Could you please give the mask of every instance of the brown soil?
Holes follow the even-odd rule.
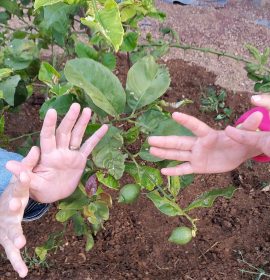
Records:
[[[255,275],[241,274],[240,269],[250,270],[248,266],[238,261],[243,253],[245,260],[255,266],[263,268],[266,272],[270,273],[270,234],[269,228],[270,220],[269,209],[270,205],[269,194],[260,189],[269,182],[269,164],[260,164],[252,162],[247,162],[234,171],[223,174],[197,176],[194,182],[190,187],[186,188],[181,196],[180,203],[186,204],[194,199],[199,194],[212,188],[225,187],[233,183],[238,189],[232,200],[218,199],[212,208],[207,208],[194,211],[193,215],[199,218],[198,226],[199,230],[197,237],[186,246],[175,246],[167,241],[169,235],[173,228],[187,221],[177,218],[169,218],[162,214],[153,206],[151,202],[142,197],[133,206],[119,205],[114,194],[114,206],[111,211],[110,220],[105,223],[105,229],[97,235],[94,248],[88,254],[84,250],[85,241],[81,238],[74,237],[70,224],[63,243],[55,253],[51,253],[48,259],[48,268],[37,266],[32,267],[26,279],[42,279],[46,280],[61,279],[82,279],[87,280],[102,279],[142,279],[199,280],[216,279],[220,280],[255,279]],[[215,75],[198,66],[192,66],[181,60],[171,60],[167,62],[172,78],[171,88],[164,98],[170,102],[180,100],[184,97],[191,99],[195,102],[180,110],[191,114],[218,128],[224,127],[225,122],[214,122],[215,113],[203,113],[199,110],[200,106],[200,99],[207,86],[215,84]],[[50,233],[63,227],[55,219],[56,207],[52,206],[47,215],[37,221],[24,224],[24,230],[28,240],[27,247],[31,255],[35,247],[41,245],[47,238]],[[27,104],[22,106],[19,113],[8,114],[7,132],[14,137],[37,129],[41,126],[38,118],[38,105],[32,106],[33,99]],[[236,93],[228,92],[227,105],[233,109],[233,113],[230,123],[250,106],[248,93]],[[0,263],[0,279],[18,279],[11,266],[5,258],[1,256]],[[126,68],[123,59],[118,74],[124,79]]]

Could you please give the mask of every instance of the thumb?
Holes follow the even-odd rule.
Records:
[[[32,170],[38,163],[40,155],[40,151],[38,147],[35,146],[31,148],[31,149],[27,155],[21,162],[12,160],[13,161],[8,161],[6,164],[6,168],[17,177],[19,177],[20,173],[24,171],[32,171]]]
[[[251,103],[256,106],[260,106],[265,108],[269,110],[270,110],[270,96],[268,95],[253,95],[251,98]]]

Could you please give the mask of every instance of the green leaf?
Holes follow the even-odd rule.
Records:
[[[98,60],[98,53],[93,47],[88,45],[81,42],[78,42],[75,47],[75,51],[78,57],[81,58],[88,58],[96,60]]]
[[[158,65],[155,61],[153,57],[148,56],[138,61],[132,66],[128,72],[127,79],[126,87],[127,91],[127,102],[130,108],[134,110],[141,108],[153,102],[165,93],[169,86],[170,82],[170,76],[168,70],[164,66]]]
[[[255,91],[257,92],[261,91],[259,92],[263,92],[265,93],[270,92],[270,82],[266,82],[268,83],[256,83],[254,87]]]
[[[7,23],[10,18],[10,14],[6,12],[0,12],[0,23],[4,24],[8,24]]]
[[[0,70],[0,81],[1,81],[6,78],[10,76],[13,71],[12,69],[8,68],[3,68],[1,69]]]
[[[72,103],[73,103],[77,100],[76,99],[75,95],[71,94],[67,94],[61,96],[53,97],[45,102],[43,104],[41,107],[39,112],[41,120],[42,119],[44,119],[47,112],[50,108],[52,108],[56,110],[58,114],[58,115],[63,116],[67,113]]]
[[[39,258],[41,262],[45,261],[47,254],[48,250],[46,248],[42,247],[36,247],[35,249],[35,253]]]
[[[130,19],[136,15],[136,10],[133,6],[129,5],[130,6],[123,7],[121,10],[121,21],[124,22],[128,21]]]
[[[86,235],[86,240],[87,238],[86,242],[86,246],[85,249],[87,252],[91,250],[93,248],[94,244],[94,240],[92,235],[89,231]]]
[[[64,0],[35,0],[34,7],[35,11],[36,10],[42,7],[55,4],[60,2],[64,2]]]
[[[183,210],[186,212],[192,210],[196,208],[205,207],[211,207],[213,204],[216,198],[220,197],[221,196],[229,199],[232,198],[233,195],[236,189],[235,187],[231,186],[229,186],[229,187],[221,189],[216,189],[210,190],[210,191],[203,194],[189,205],[188,207]]]
[[[99,10],[95,12],[95,16],[94,18],[90,16],[86,17],[86,18],[81,20],[83,24],[89,26],[96,33],[101,33],[108,42],[113,46],[115,51],[117,52],[123,41],[124,31],[121,20],[120,15],[119,9],[117,3],[113,0],[107,0],[104,5],[104,8]]]
[[[169,182],[168,189],[170,193],[174,196],[175,199],[179,193],[179,192],[181,188],[181,184],[180,177],[178,176],[169,176],[168,181],[169,179]]]
[[[120,82],[116,76],[106,67],[99,63],[93,60],[85,58],[81,58],[68,61],[65,67],[64,72],[67,80],[73,84],[83,89],[88,95],[96,106],[100,108],[107,113],[113,116],[116,116],[124,112],[126,101],[126,97],[125,92]]]
[[[163,181],[159,170],[152,167],[146,166],[142,166],[138,165],[138,169],[137,166],[133,163],[126,163],[125,172],[126,172],[132,176],[137,184],[146,189],[150,191],[152,191],[156,186],[161,185],[162,185]]]
[[[101,63],[107,67],[112,71],[115,69],[116,65],[116,58],[114,54],[110,52],[108,53],[102,53],[101,58]]]
[[[77,212],[76,214],[72,216],[73,226],[74,231],[76,235],[76,236],[80,236],[84,235],[87,231],[86,225],[84,220],[80,213]]]
[[[39,55],[39,51],[34,41],[26,39],[13,39],[8,45],[4,52],[5,52],[5,57],[4,61],[5,65],[14,70],[19,70],[26,69],[30,64],[33,60],[37,59]]]
[[[170,119],[170,117],[162,112],[160,111],[155,110],[151,109],[146,112],[141,116],[138,119],[138,124],[140,127],[141,132],[148,134],[154,131],[159,125],[162,121]]]
[[[105,202],[101,201],[97,201],[93,204],[95,204],[96,208],[95,214],[98,219],[101,220],[107,221],[109,218],[109,210],[108,206]]]
[[[72,195],[67,198],[63,200],[59,203],[58,208],[62,210],[81,210],[83,207],[84,206],[88,204],[89,202],[88,198],[85,195],[80,189],[79,186]]]
[[[120,49],[121,51],[130,52],[134,50],[137,46],[137,45],[139,34],[135,32],[127,32],[129,33],[125,33],[124,37],[123,42]]]
[[[16,87],[17,87],[19,82],[21,79],[22,78],[18,75],[14,75],[16,76],[12,76],[1,82],[0,83],[0,91],[4,92],[3,93],[3,98],[9,105],[14,106],[15,100]]]
[[[109,188],[114,189],[119,189],[120,186],[119,183],[113,176],[109,175],[104,175],[101,171],[97,171],[99,172],[96,172],[96,176],[97,176],[99,182]]]
[[[77,210],[68,209],[66,210],[61,210],[58,212],[57,213],[55,217],[57,221],[62,222],[62,223],[66,221],[70,218],[77,213]]]
[[[122,154],[121,150],[120,150],[123,144],[123,139],[119,130],[115,127],[111,126],[106,134],[103,138],[95,148],[92,153],[92,158],[94,162],[97,167],[107,169],[110,175],[111,175],[117,180],[121,178],[123,174],[125,167],[125,163],[126,155]]]
[[[135,142],[138,139],[140,130],[139,127],[135,126],[131,128],[127,131],[123,133],[124,142],[127,144],[131,144]]]
[[[47,62],[42,62],[39,72],[38,77],[38,79],[46,84],[50,87],[53,87],[56,83],[57,85],[61,76],[56,69]]]
[[[246,47],[248,50],[251,56],[252,55],[259,63],[261,60],[261,55],[258,49],[255,47],[249,44],[247,44]]]
[[[148,193],[147,196],[162,213],[169,216],[180,216],[184,214],[183,210],[174,202],[170,200],[165,197],[161,197],[159,193],[156,191],[155,191]]]
[[[270,52],[270,48],[268,46],[264,51],[262,56],[261,57],[261,63],[262,65],[266,65],[268,61]]]
[[[0,3],[0,7],[2,7],[7,10],[10,14],[13,14],[18,16],[22,14],[22,12],[19,6],[16,2],[17,1],[5,0],[1,0]]]

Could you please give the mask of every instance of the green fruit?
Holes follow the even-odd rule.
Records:
[[[119,195],[118,202],[123,203],[128,203],[126,204],[132,203],[136,201],[140,193],[141,188],[139,185],[133,184],[127,184],[120,190]]]
[[[170,238],[169,236],[169,241],[173,243],[182,245],[186,244],[191,241],[192,237],[192,230],[190,228],[186,227],[176,227],[171,234]]]

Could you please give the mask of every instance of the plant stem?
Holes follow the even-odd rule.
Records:
[[[192,50],[199,51],[205,53],[216,54],[214,55],[230,58],[240,62],[248,63],[252,63],[254,62],[243,57],[238,56],[233,54],[222,51],[218,51],[214,49],[208,48],[203,48],[195,46],[190,45],[171,43],[173,44],[169,44],[169,47],[173,48],[177,48],[185,50]],[[152,43],[148,44],[143,44],[139,46],[141,47],[148,47],[161,46],[164,44],[160,43]],[[270,72],[270,68],[264,66],[263,69],[269,72]]]
[[[9,139],[9,142],[12,142],[20,139],[26,137],[34,135],[40,133],[40,131],[36,131],[31,133],[26,134],[13,138]]]

